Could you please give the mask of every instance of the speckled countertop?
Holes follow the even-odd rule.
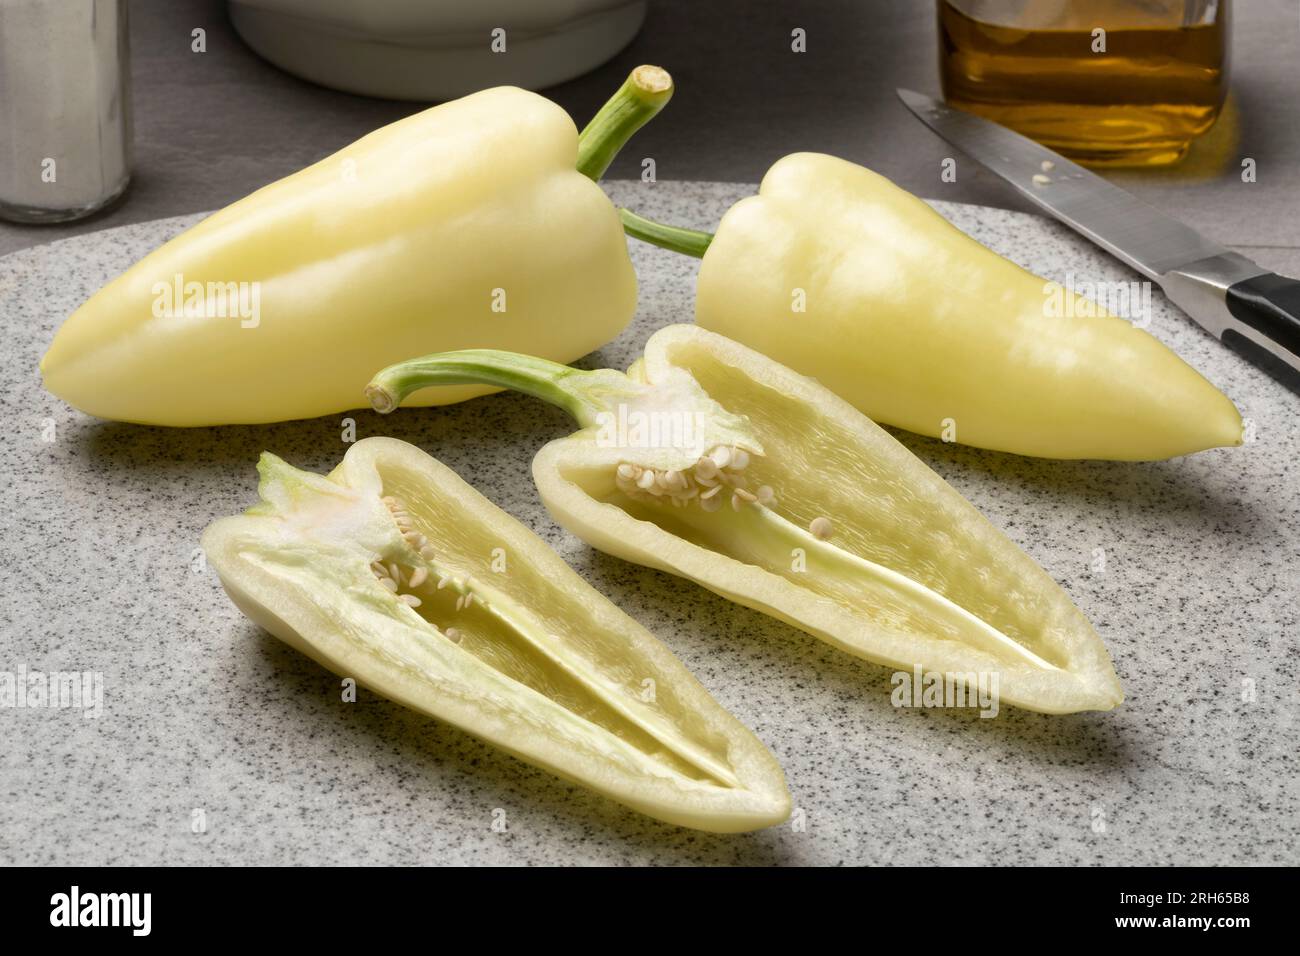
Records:
[[[200,532],[213,517],[239,511],[255,498],[255,457],[266,448],[299,465],[325,472],[344,454],[339,417],[271,426],[173,430],[95,422],[43,392],[35,367],[59,321],[102,283],[197,217],[184,217],[83,236],[0,258],[0,313],[7,356],[0,379],[6,435],[0,480],[0,672],[96,671],[103,675],[102,715],[92,720],[76,710],[0,708],[0,863],[660,863],[665,864],[1300,863],[1300,469],[1300,401],[1214,342],[1156,297],[1152,331],[1226,391],[1254,426],[1250,444],[1163,463],[1045,462],[898,436],[1061,582],[1105,638],[1128,696],[1115,713],[1051,717],[1009,709],[987,721],[970,711],[894,709],[888,673],[681,580],[600,555],[552,524],[528,475],[532,451],[570,427],[561,412],[510,394],[384,418],[356,412],[357,437],[385,433],[421,444],[552,544],[580,573],[670,645],[721,703],[752,728],[778,756],[806,824],[730,837],[662,825],[503,755],[462,733],[363,692],[357,704],[340,703],[336,678],[245,621],[194,557]],[[942,206],[951,219],[999,251],[1049,277],[1133,278],[1081,240],[1040,218],[976,207]],[[634,243],[643,296],[635,325],[585,364],[627,365],[652,328],[690,318],[693,262]],[[747,188],[728,184],[613,184],[611,189],[650,213],[706,228]],[[493,831],[495,809],[506,811],[507,832]],[[1105,571],[1093,571],[1095,548],[1105,549]]]

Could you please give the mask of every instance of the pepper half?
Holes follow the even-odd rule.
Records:
[[[484,498],[441,463],[407,443],[386,437],[357,441],[328,478],[296,469],[268,453],[259,461],[261,503],[241,516],[219,519],[204,532],[203,548],[232,600],[254,622],[324,666],[414,710],[445,720],[517,756],[663,821],[720,833],[750,830],[782,822],[791,810],[780,766],[752,733],[718,705],[667,648],[579,577],[542,540]]]
[[[995,673],[1001,701],[1047,713],[1112,709],[1123,694],[1102,640],[1058,585],[959,494],[887,433],[820,384],[734,341],[692,326],[677,325],[656,331],[629,372],[578,370],[531,357],[477,350],[418,358],[383,370],[366,390],[376,410],[390,412],[408,395],[426,386],[478,382],[518,389],[569,410],[583,430],[542,447],[532,466],[540,496],[558,523],[597,549],[692,580],[729,599],[776,617],[858,657],[910,672],[915,666],[974,692],[977,680]]]
[[[421,112],[376,131],[334,154],[219,211],[143,258],[89,299],[62,326],[40,365],[46,387],[74,407],[101,418],[174,426],[256,423],[313,417],[351,409],[374,368],[428,350],[480,346],[522,349],[568,362],[615,338],[636,311],[637,284],[616,210],[596,182],[621,145],[671,98],[672,78],[656,67],[639,67],[582,134],[558,104],[513,86],[487,90]],[[461,401],[484,390],[459,388],[431,398],[440,403]]]
[[[1092,302],[1026,271],[955,228],[925,202],[864,167],[821,153],[797,153],[781,159],[766,173],[758,193],[728,210],[714,235],[652,222],[624,209],[628,234],[702,259],[696,292],[696,322],[815,377],[877,422],[978,447],[1047,458],[1139,460],[1160,459],[1242,442],[1242,419],[1231,401],[1157,339]]]

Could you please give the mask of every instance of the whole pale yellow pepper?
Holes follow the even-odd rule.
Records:
[[[175,426],[266,422],[319,416],[354,408],[374,369],[417,353],[473,346],[519,349],[568,362],[616,337],[635,312],[637,285],[616,211],[596,182],[625,140],[668,101],[672,79],[657,67],[640,67],[581,135],[559,105],[518,88],[495,88],[432,108],[378,130],[342,150],[221,210],[145,257],[83,304],[60,329],[40,366],[46,387],[78,409],[101,418]],[[456,402],[486,390],[468,388],[429,393],[429,403]]]
[[[1160,459],[1241,442],[1241,418],[1230,400],[1153,336],[1017,266],[958,230],[920,199],[864,167],[822,154],[802,153],[784,157],[767,172],[757,196],[740,201],[723,217],[715,236],[654,223],[623,210],[629,234],[703,259],[697,283],[696,321],[817,379],[878,422],[974,446],[1050,458]]]

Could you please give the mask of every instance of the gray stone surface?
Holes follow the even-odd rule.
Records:
[[[1053,717],[1004,709],[994,721],[966,712],[894,709],[888,673],[681,580],[599,555],[554,525],[539,503],[527,466],[535,448],[571,428],[562,413],[520,396],[499,395],[444,409],[407,410],[387,418],[356,412],[357,435],[389,434],[423,445],[557,548],[579,572],[669,644],[701,681],[775,751],[808,826],[720,837],[664,826],[520,763],[457,731],[364,693],[356,704],[340,703],[337,679],[244,620],[225,597],[213,573],[193,570],[193,553],[203,526],[254,501],[256,454],[268,448],[298,465],[326,471],[344,454],[339,417],[270,426],[172,430],[91,421],[41,390],[36,364],[60,319],[102,283],[196,217],[183,217],[44,245],[0,259],[0,321],[10,349],[0,380],[0,410],[9,426],[0,482],[0,670],[97,670],[105,675],[104,715],[95,721],[75,711],[0,710],[0,863],[531,863],[594,864],[1298,863],[1300,509],[1297,399],[1208,338],[1157,297],[1152,331],[1226,391],[1254,424],[1254,442],[1164,463],[1048,462],[898,436],[1061,582],[1103,635],[1129,696],[1115,713]],[[1049,277],[1132,278],[1120,267],[1053,223],[1019,213],[943,204],[942,211],[996,249]],[[627,365],[653,328],[690,318],[694,262],[634,243],[643,294],[635,325],[584,364]],[[698,183],[618,185],[611,191],[648,212],[705,227],[752,187]],[[509,832],[492,832],[493,809],[506,810]],[[1091,571],[1094,548],[1106,549],[1105,573]],[[193,810],[205,810],[206,833],[191,832]]]

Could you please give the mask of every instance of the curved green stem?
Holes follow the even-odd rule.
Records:
[[[711,233],[664,224],[646,218],[625,208],[620,208],[619,212],[623,223],[625,233],[643,241],[669,250],[699,258],[703,257],[714,237]]]
[[[592,371],[581,370],[540,358],[501,350],[479,349],[437,353],[391,365],[378,373],[366,387],[365,393],[372,407],[383,415],[391,412],[411,393],[432,386],[476,384],[507,388],[539,398],[565,410],[584,428],[594,424],[598,414],[608,408],[606,397],[611,393],[625,393],[636,387],[623,373],[607,369]]]
[[[644,65],[636,68],[610,100],[606,102],[580,134],[576,169],[594,181],[602,176],[626,142],[671,99],[674,89],[672,78],[664,69],[654,66]]]

